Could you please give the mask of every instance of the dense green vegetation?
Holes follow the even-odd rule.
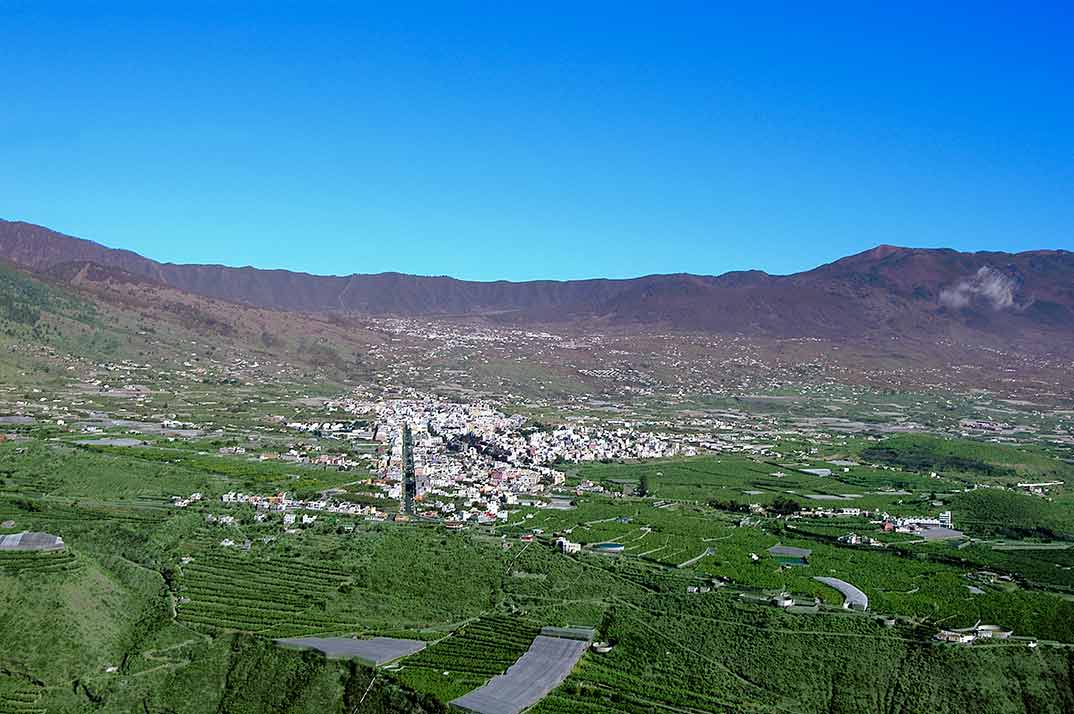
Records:
[[[12,336],[19,333],[19,328],[29,328],[34,336],[43,337],[42,331],[38,329],[43,313],[52,312],[85,322],[93,321],[96,313],[94,306],[90,303],[55,287],[46,284],[6,265],[0,264],[0,325],[5,325],[5,332]]]
[[[1057,479],[1074,481],[1074,469],[1071,465],[1032,448],[1008,446],[968,440],[956,440],[920,435],[898,435],[862,449],[861,457],[869,461],[894,465],[908,471],[923,472],[950,472],[967,477],[999,478],[1009,480],[1018,477],[1032,477],[1037,480]]]
[[[1064,592],[1074,592],[1074,545],[1060,543],[1061,548],[1042,547],[1037,543],[1015,544],[1011,548],[1001,543],[984,543],[960,547],[947,543],[926,545],[914,545],[914,552],[926,552],[931,556],[969,568],[1011,574],[1039,587]]]
[[[1022,647],[1005,646],[959,649],[918,642],[912,628],[888,629],[866,618],[829,615],[800,616],[747,607],[727,597],[652,596],[623,603],[609,612],[601,630],[617,644],[610,654],[587,657],[563,687],[534,710],[541,714],[594,711],[636,713],[662,710],[746,712],[943,712],[1068,711],[1074,704],[1068,670],[1074,660],[1069,650],[1050,658],[1042,658]]]
[[[847,468],[836,467],[827,461],[797,454],[792,458],[775,459],[732,454],[623,464],[593,463],[571,468],[571,472],[577,477],[602,483],[612,492],[633,491],[643,478],[648,482],[647,494],[658,500],[669,500],[708,505],[733,512],[744,511],[751,502],[776,508],[780,505],[819,506],[839,505],[881,509],[894,513],[913,513],[921,507],[906,496],[908,489],[942,493],[962,488],[962,484],[954,479],[942,478],[932,479],[922,474],[860,464]],[[819,476],[804,470],[822,468],[834,471],[830,477]]]
[[[326,600],[349,582],[348,572],[323,565],[315,566],[299,560],[278,558],[257,560],[240,558],[211,552],[182,567],[182,575],[177,592],[180,597],[179,621],[213,626],[217,628],[250,632],[267,632],[280,637],[309,632],[352,632],[363,628],[359,623],[325,615]]]
[[[962,521],[977,533],[1015,538],[1033,537],[1045,539],[1068,538],[1074,539],[1074,506],[1068,502],[1057,503],[1033,496],[994,489],[981,489],[959,495],[953,499],[953,506],[959,510]]]
[[[60,553],[0,553],[0,712],[441,712],[447,703],[510,667],[544,625],[590,625],[615,646],[609,654],[587,653],[568,681],[536,708],[535,712],[726,712],[1068,711],[1074,704],[1070,674],[1074,637],[1074,551],[1065,547],[1072,519],[1062,490],[1050,499],[1004,490],[1008,475],[971,474],[993,487],[964,491],[966,474],[935,479],[895,464],[839,466],[788,443],[779,459],[727,456],[568,467],[572,481],[591,479],[627,496],[579,495],[572,510],[521,508],[505,523],[453,533],[431,524],[377,523],[323,513],[314,524],[285,532],[277,515],[258,522],[250,507],[224,507],[217,497],[230,490],[316,492],[355,481],[358,474],[217,455],[215,449],[235,442],[224,435],[186,443],[147,437],[148,447],[77,446],[71,432],[19,426],[20,441],[0,443],[0,521],[14,522],[0,533],[36,530],[62,535],[68,548]],[[271,638],[311,635],[403,636],[427,641],[430,647],[385,671],[276,647]],[[1018,538],[1019,542],[920,542],[909,535],[880,533],[868,516],[798,519],[786,517],[806,505],[862,507],[913,515],[953,509],[959,525],[979,538]],[[971,626],[979,621],[1013,629],[1018,639],[959,648],[930,641],[938,628]],[[870,613],[846,612],[839,592],[813,579],[817,576],[843,577],[870,596]],[[621,542],[623,555],[562,554],[552,546],[557,534],[583,545]],[[795,567],[767,552],[775,544],[809,549],[811,555]],[[872,533],[887,547],[851,547],[836,540],[847,532]],[[198,491],[207,499],[184,510],[170,506],[170,496]],[[789,591],[800,605],[787,613],[767,604],[774,594]],[[1035,470],[1052,468],[1051,456],[1026,455]],[[805,472],[806,468],[832,468],[828,478]],[[765,517],[750,513],[751,502],[768,507]],[[225,513],[236,518],[225,526],[209,519]],[[1004,468],[1021,469],[1006,452]]]

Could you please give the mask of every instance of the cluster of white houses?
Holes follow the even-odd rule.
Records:
[[[624,426],[614,429],[577,425],[565,425],[550,429],[523,429],[527,419],[521,415],[505,415],[487,402],[455,403],[431,397],[374,401],[341,400],[328,403],[328,407],[356,413],[373,413],[377,424],[371,431],[377,440],[392,442],[405,424],[410,426],[417,446],[435,450],[459,439],[479,443],[484,449],[495,453],[498,460],[513,466],[540,466],[562,461],[582,462],[609,459],[642,459],[695,454],[696,448],[681,444],[671,436],[654,434]]]
[[[336,514],[359,516],[387,516],[374,506],[327,498],[308,500],[290,498],[285,491],[269,496],[229,492],[221,495],[221,502],[226,505],[237,504],[249,504],[260,512],[317,511]],[[295,522],[294,515],[285,513],[284,518],[285,526]],[[311,523],[315,520],[315,516],[301,522],[305,524]]]
[[[376,465],[377,477],[371,482],[385,497],[401,501],[406,497],[404,435],[409,430],[411,442],[408,446],[413,465],[415,509],[423,514],[459,521],[491,522],[506,519],[509,506],[544,495],[564,482],[564,475],[549,465],[563,461],[590,461],[608,459],[640,459],[696,454],[695,447],[681,444],[672,438],[624,427],[612,430],[573,424],[552,429],[525,428],[525,416],[504,414],[486,402],[454,403],[431,397],[379,400],[339,399],[326,403],[326,409],[373,417],[368,421],[287,424],[293,428],[375,440],[381,445]]]

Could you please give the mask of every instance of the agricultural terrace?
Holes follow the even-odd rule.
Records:
[[[577,478],[599,482],[615,493],[624,489],[633,494],[645,481],[649,496],[656,500],[744,507],[751,503],[770,505],[778,499],[794,500],[804,507],[855,507],[865,509],[883,509],[895,515],[920,513],[914,494],[946,493],[962,489],[962,484],[954,479],[936,478],[858,464],[854,466],[838,466],[823,460],[763,459],[734,455],[721,455],[625,464],[586,464],[576,468]],[[829,469],[833,475],[825,477],[807,473],[804,469]]]
[[[49,423],[5,425],[18,439],[0,443],[0,524],[0,534],[38,530],[64,538],[62,553],[0,553],[0,714],[54,711],[240,712],[245,711],[354,712],[435,711],[503,673],[525,653],[543,626],[591,626],[613,647],[609,653],[586,652],[565,682],[532,708],[538,714],[686,712],[985,711],[1074,711],[1069,672],[1074,671],[1074,558],[1070,488],[1041,496],[1003,487],[1030,477],[1068,481],[1070,465],[1043,449],[938,443],[916,437],[832,438],[815,454],[803,438],[778,440],[778,456],[721,455],[640,463],[566,465],[573,511],[514,507],[507,523],[449,531],[436,522],[378,523],[326,513],[302,527],[286,528],[277,514],[258,521],[253,508],[221,506],[218,496],[229,491],[311,493],[351,484],[364,475],[215,454],[216,448],[266,434],[265,413],[309,412],[293,401],[307,390],[267,390],[267,401],[236,385],[198,385],[169,407],[189,418],[220,423],[226,434],[171,441],[159,435],[138,435],[144,446],[77,445],[85,436]],[[750,513],[747,505],[781,502],[887,510],[892,515],[932,515],[949,508],[972,539],[929,543],[901,534],[880,534],[868,518],[788,518]],[[379,670],[279,648],[272,638],[349,635],[397,637],[429,643],[425,650]],[[1014,640],[955,647],[930,641],[939,627],[968,627],[980,620],[1015,630]],[[837,577],[862,589],[871,613],[843,612],[842,596],[813,578]],[[775,543],[811,550],[804,564],[789,567],[767,552]],[[836,539],[849,532],[874,535],[881,546],[847,546]],[[587,478],[618,495],[577,495],[572,488]],[[558,534],[584,546],[581,553],[566,556],[553,545]],[[769,602],[782,591],[801,604],[787,613]],[[196,491],[206,499],[181,510],[170,499]],[[586,545],[622,543],[622,555],[598,555]],[[129,437],[116,427],[101,438]],[[277,449],[278,433],[261,441]],[[804,470],[830,468],[826,478]],[[134,411],[118,400],[109,409]]]
[[[7,575],[17,575],[27,573],[71,572],[81,567],[81,562],[75,554],[65,550],[60,552],[51,553],[25,552],[0,552],[0,574]]]
[[[589,653],[563,685],[533,709],[536,714],[563,714],[582,712],[625,714],[656,710],[714,712],[876,711],[890,705],[896,711],[940,711],[953,714],[977,703],[982,686],[990,691],[992,711],[1059,711],[1070,695],[1055,686],[1054,676],[1065,666],[1066,657],[1050,660],[1038,658],[1023,646],[949,650],[944,657],[924,657],[931,645],[919,643],[922,633],[906,627],[886,628],[870,618],[839,614],[793,615],[771,608],[750,607],[728,592],[698,596],[662,594],[618,602],[602,625],[602,635],[617,644],[608,655]],[[928,709],[934,695],[918,682],[944,683],[946,704]],[[1007,678],[1026,676],[1025,686],[1009,682]],[[885,687],[865,686],[879,676]]]
[[[356,621],[325,615],[327,600],[349,580],[347,572],[326,566],[315,566],[298,560],[278,558],[261,560],[246,559],[212,551],[183,566],[178,592],[179,598],[178,619],[182,622],[227,630],[261,633],[273,637],[285,637],[308,633],[358,632],[363,626]]]
[[[485,543],[475,548],[466,534],[448,534],[434,527],[376,525],[341,534],[334,531],[306,533],[286,541],[261,542],[259,533],[272,531],[256,524],[242,527],[240,535],[252,540],[250,552],[222,548],[205,534],[190,542],[178,582],[180,619],[222,629],[257,633],[271,637],[361,633],[431,640],[435,635],[423,631],[473,618],[493,605],[500,589],[503,551]],[[421,594],[434,583],[439,588],[440,598],[427,598]],[[228,532],[220,527],[199,527],[198,534]]]
[[[545,510],[519,514],[500,530],[513,536],[539,529],[550,550],[552,535],[559,534],[581,544],[615,541],[626,546],[620,559],[636,560],[654,567],[675,568],[701,554],[687,569],[696,575],[716,578],[740,590],[765,596],[785,591],[838,608],[844,600],[838,592],[813,578],[834,577],[851,583],[866,593],[872,610],[881,613],[968,627],[978,621],[1007,623],[1021,634],[1065,642],[1074,642],[1074,628],[1065,619],[1074,617],[1074,603],[1049,591],[970,582],[969,576],[975,569],[973,561],[961,562],[957,545],[896,548],[845,547],[830,536],[808,534],[777,520],[763,520],[741,527],[725,513],[692,506],[673,505],[658,507],[649,501],[591,498],[579,500],[577,509],[567,511]],[[811,549],[806,565],[787,567],[766,552],[775,544]],[[1048,576],[1065,588],[1074,585],[1071,572],[1053,564]],[[526,593],[524,577],[512,589]],[[532,587],[530,598],[541,598],[540,587]],[[580,562],[600,556],[584,556]],[[547,608],[554,613],[561,605]],[[997,566],[999,558],[987,562]]]
[[[483,685],[492,677],[503,673],[520,658],[539,634],[540,627],[531,621],[514,617],[486,616],[464,625],[449,636],[434,643],[421,652],[404,660],[399,671],[400,680],[419,691],[435,695],[439,700],[447,702]]]
[[[40,689],[29,682],[25,682],[5,674],[0,674],[0,714],[45,714],[47,710],[39,704],[41,693]]]

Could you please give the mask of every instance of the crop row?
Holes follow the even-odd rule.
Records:
[[[177,619],[182,622],[207,625],[216,628],[249,632],[259,631],[272,625],[274,623],[253,622],[245,620],[229,618],[216,615],[205,615],[184,609],[180,611]]]
[[[619,710],[609,707],[606,702],[594,703],[585,702],[575,698],[566,698],[553,693],[540,702],[538,706],[531,710],[535,714],[608,714]]]
[[[328,592],[339,586],[340,581],[333,580],[316,582],[293,580],[285,575],[266,571],[257,573],[237,573],[213,572],[202,569],[192,569],[188,566],[184,570],[183,582],[217,585],[221,587],[241,588],[260,587],[271,589],[287,590],[293,592],[305,590],[320,592]]]
[[[287,587],[286,584],[274,584],[241,582],[229,583],[214,581],[196,581],[183,582],[179,590],[180,594],[193,600],[214,600],[247,602],[252,601],[277,604],[302,609],[318,603],[323,603],[328,597],[330,591],[323,589],[307,589]]]
[[[639,676],[630,672],[621,660],[614,665],[600,658],[589,661],[575,676],[578,681],[594,685],[588,688],[580,687],[580,691],[594,694],[601,690],[616,692],[622,703],[627,704],[632,701],[637,704],[654,701],[674,706],[691,708],[702,711],[717,711],[733,708],[733,702],[704,694],[705,683],[695,682],[690,687],[674,686],[672,682],[682,683],[684,672],[672,672],[665,678],[653,679],[651,662],[641,671],[649,676]]]
[[[456,633],[424,650],[406,661],[406,666],[489,676],[502,673],[524,653],[539,632],[538,628],[529,623],[509,618],[493,617],[484,618],[462,628]]]
[[[509,664],[515,661],[521,653],[518,647],[512,647],[494,646],[484,642],[462,638],[450,638],[439,644],[421,659],[452,660],[456,659],[463,660],[472,659],[472,655],[479,650],[481,662],[504,662]]]
[[[27,689],[19,685],[9,686],[0,686],[0,714],[44,714],[46,710],[38,706],[39,692],[32,689]],[[11,680],[4,681],[0,679],[0,684],[8,685]]]
[[[306,599],[311,595],[323,596],[339,587],[347,578],[345,572],[328,570],[321,573],[293,561],[276,560],[266,561],[243,560],[227,558],[212,557],[192,563],[184,568],[184,584],[195,587],[220,591],[236,591],[243,594],[253,591],[275,594],[285,598],[301,597]]]
[[[0,572],[11,575],[26,571],[45,572],[53,572],[74,570],[82,565],[73,553],[65,551],[61,553],[24,553],[4,554],[0,555]]]
[[[216,614],[234,619],[239,618],[261,623],[267,622],[272,623],[288,618],[297,612],[297,608],[278,608],[268,607],[260,603],[252,603],[244,605],[214,602],[193,601],[183,605],[181,609],[184,616],[196,613],[208,615]]]
[[[293,617],[283,623],[279,623],[263,633],[274,638],[305,636],[317,634],[340,634],[361,632],[365,630],[365,626],[361,623],[350,621],[338,621],[331,619],[322,619],[302,617]]]
[[[119,513],[108,511],[98,511],[82,510],[74,511],[67,509],[49,508],[41,511],[29,512],[17,510],[0,510],[0,518],[5,519],[9,518],[21,521],[29,520],[35,522],[58,523],[66,523],[75,524],[89,522],[106,521],[110,522],[115,521],[140,524],[158,520],[158,516],[138,515],[131,513]]]
[[[537,633],[537,628],[530,625],[521,625],[516,621],[508,619],[501,621],[492,621],[484,619],[468,625],[464,628],[467,635],[473,638],[478,638],[488,642],[500,642],[528,647]]]
[[[210,607],[191,607],[189,605],[182,608],[179,617],[181,621],[226,629],[253,632],[266,632],[275,637],[295,636],[313,633],[342,632],[356,632],[365,629],[360,623],[340,621],[327,617],[297,613],[278,613],[279,617],[264,611],[245,609],[224,609],[220,610]]]
[[[211,552],[197,558],[196,564],[212,569],[225,569],[229,572],[261,571],[269,569],[275,572],[285,572],[296,577],[317,578],[331,577],[340,578],[348,578],[351,574],[343,569],[317,564],[311,564],[301,560],[286,558],[277,558],[269,560],[256,560],[237,557],[217,552]]]
[[[327,616],[321,611],[326,601],[346,578],[341,571],[319,573],[302,563],[280,559],[261,561],[215,556],[207,556],[185,567],[179,586],[179,594],[190,601],[179,605],[179,617],[182,621],[226,629],[257,632],[270,632],[277,636],[362,630],[351,615]]]
[[[217,583],[194,583],[192,584],[183,584],[180,590],[180,594],[192,600],[200,600],[248,602],[253,601],[301,609],[324,600],[324,593],[314,592],[298,592],[288,589],[264,587],[251,587],[245,584],[234,586]]]
[[[300,603],[280,604],[256,600],[249,598],[245,600],[235,599],[222,600],[206,599],[194,599],[179,606],[179,619],[204,618],[215,618],[223,621],[244,623],[247,627],[241,629],[255,629],[248,625],[273,625],[279,622],[290,620],[303,609]]]
[[[293,593],[303,592],[308,593],[328,593],[338,587],[341,582],[336,580],[316,582],[311,581],[293,580],[284,575],[268,572],[254,574],[236,573],[230,574],[208,572],[200,569],[196,570],[187,569],[184,574],[183,582],[223,590],[239,590],[260,589]]]

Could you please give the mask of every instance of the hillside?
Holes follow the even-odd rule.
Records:
[[[782,277],[756,271],[728,273],[717,277],[682,274],[654,275],[625,280],[478,282],[390,273],[319,276],[283,270],[161,263],[128,251],[117,250],[26,223],[0,221],[0,257],[32,271],[73,275],[67,264],[107,266],[147,281],[195,295],[274,310],[406,316],[481,316],[508,324],[600,324],[618,327],[646,325],[744,336],[853,338],[864,336],[927,339],[943,338],[997,344],[1014,342],[1046,350],[1068,348],[1073,338],[1068,325],[1074,323],[1074,252],[1054,251],[961,253],[944,249],[916,249],[882,246],[808,271]]]
[[[367,377],[369,368],[358,357],[385,338],[352,321],[268,310],[201,297],[95,263],[67,263],[35,276],[0,260],[0,375],[6,383],[61,384],[73,378],[88,379],[101,370],[97,366],[126,360],[154,366],[156,371],[180,368],[186,362],[213,373],[202,375],[206,379],[254,378],[254,373],[309,384]],[[199,345],[208,364],[191,354]]]

